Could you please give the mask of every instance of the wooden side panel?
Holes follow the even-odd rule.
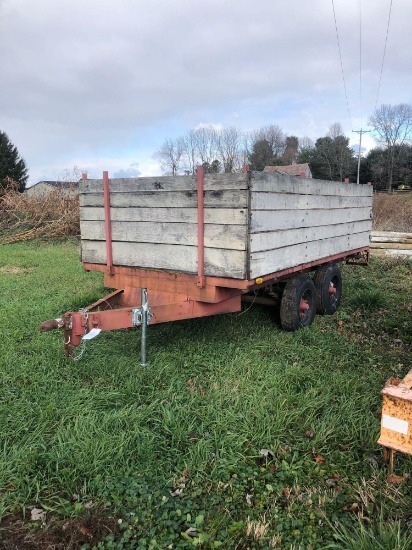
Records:
[[[197,204],[197,193],[194,191],[158,192],[154,191],[148,191],[132,193],[119,193],[110,191],[110,201],[111,207],[115,207],[127,208],[131,207],[154,208],[196,208]],[[227,190],[204,191],[204,204],[205,208],[215,207],[222,208],[247,208],[247,190],[232,190]],[[103,195],[99,193],[80,194],[80,207],[103,207]]]
[[[369,246],[369,232],[352,234],[288,246],[281,248],[259,252],[252,252],[250,264],[250,277],[254,279],[260,276],[324,258],[332,255],[341,253],[363,247]]]
[[[303,264],[320,260],[329,256],[368,246],[371,227],[371,210],[373,190],[371,186],[366,186],[264,173],[253,173],[251,184],[251,203],[249,237],[250,249],[250,277],[255,278]]]
[[[250,247],[252,252],[256,252],[280,248],[297,244],[326,239],[334,237],[341,236],[370,231],[372,223],[370,219],[365,221],[353,222],[331,225],[282,230],[282,231],[256,233],[250,235]]]
[[[113,241],[169,244],[177,245],[197,246],[197,225],[192,223],[148,222],[112,221],[111,227]],[[206,247],[236,250],[246,250],[247,230],[247,225],[227,225],[205,224],[204,242]],[[88,240],[105,241],[105,226],[104,221],[81,221],[81,235],[87,235]]]
[[[193,224],[197,223],[197,208],[186,208],[182,209],[174,208],[147,208],[131,207],[129,208],[111,208],[111,217],[112,221],[125,222],[173,222],[180,223],[184,222]],[[205,210],[205,224],[223,224],[246,225],[248,218],[248,209],[243,209],[210,208]],[[80,219],[83,221],[104,221],[104,209],[101,207],[82,207],[80,210]]]
[[[114,265],[127,266],[191,273],[197,273],[198,216],[197,207],[197,176],[179,176],[175,177],[110,179],[110,210]],[[212,276],[246,278],[248,230],[248,205],[249,201],[248,178],[245,173],[237,174],[207,174],[204,179],[205,257],[205,275]],[[102,180],[83,180],[80,186],[80,209],[82,248],[82,261],[92,263],[106,263],[103,187]]]
[[[352,184],[307,178],[303,178],[278,174],[273,174],[262,172],[252,172],[251,186],[252,192],[270,192],[285,193],[302,194],[326,196],[361,197],[370,197],[374,194],[372,186]]]
[[[120,266],[132,266],[145,267],[153,269],[177,270],[188,273],[197,273],[197,247],[192,246],[126,242],[113,242],[113,264]],[[210,276],[229,277],[242,279],[246,277],[245,260],[246,255],[244,251],[213,248],[205,248],[205,275]],[[83,240],[81,246],[81,257],[83,262],[106,264],[106,246],[104,241]]]
[[[145,191],[173,192],[180,191],[196,191],[197,187],[196,175],[190,176],[173,176],[151,177],[125,178],[118,178],[110,179],[110,191],[116,193],[133,193]],[[232,189],[236,190],[248,188],[248,180],[245,173],[239,173],[235,174],[205,174],[204,179],[204,188],[206,191],[215,190],[223,190]],[[80,194],[97,193],[103,193],[103,187],[102,180],[93,180],[89,179],[80,181]]]
[[[289,210],[312,209],[335,209],[340,208],[345,209],[349,208],[370,207],[370,197],[364,196],[349,196],[316,195],[289,193],[261,192],[253,192],[251,198],[251,210]]]
[[[371,208],[362,208],[323,210],[285,210],[276,211],[260,210],[251,212],[251,226],[250,230],[252,234],[257,232],[285,230],[290,229],[332,225],[341,223],[362,221],[371,219]]]

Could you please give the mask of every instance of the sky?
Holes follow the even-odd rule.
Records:
[[[278,124],[286,134],[316,138],[324,136],[332,123],[339,122],[354,145],[360,137],[351,131],[367,127],[368,118],[375,109],[391,0],[334,0],[349,108],[346,103],[331,0],[0,0],[0,130],[6,132],[29,166],[29,186],[41,180],[55,180],[76,167],[94,177],[100,177],[104,169],[113,177],[161,175],[161,168],[154,156],[165,138],[173,138],[204,124],[232,126],[248,131],[270,124]],[[377,104],[412,103],[412,0],[393,0],[393,4],[382,80]],[[375,145],[371,135],[366,134],[363,143],[367,150]]]

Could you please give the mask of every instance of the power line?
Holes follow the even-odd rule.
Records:
[[[391,15],[393,0],[391,0],[390,5],[386,35],[384,49],[382,62],[380,75],[378,88],[376,100],[375,105],[375,109],[376,111],[380,90],[381,82],[384,64],[386,52],[388,36],[390,23]]]
[[[361,125],[362,127],[363,116],[362,93],[362,17],[361,0],[358,1],[359,21],[359,80],[360,102],[360,115]]]
[[[334,0],[330,0],[332,1],[332,5],[334,17],[336,33],[340,61],[342,76],[344,88],[346,101],[350,123],[352,129],[352,121],[350,112],[348,99],[346,85],[344,74],[342,59],[341,52],[339,37],[337,24],[336,15],[335,11]]]

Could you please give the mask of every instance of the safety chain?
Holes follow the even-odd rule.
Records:
[[[82,357],[85,352],[86,348],[86,339],[85,341],[83,337],[81,342],[80,349],[77,355],[72,354],[72,357],[73,361],[79,361]],[[88,313],[89,313],[87,309],[81,309],[78,311],[84,314],[85,322],[84,326],[85,328],[85,333],[83,334],[87,334],[88,330]]]
[[[254,298],[249,307],[248,307],[243,311],[242,311],[239,313],[233,315],[234,318],[239,317],[244,314],[248,312],[251,309],[255,302],[256,298],[258,294],[258,292],[256,289],[254,292]]]

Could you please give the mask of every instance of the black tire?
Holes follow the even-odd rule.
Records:
[[[325,315],[330,315],[334,314],[340,305],[342,293],[342,276],[339,267],[335,264],[326,264],[319,267],[316,271],[313,280],[317,293],[317,306],[316,310],[318,314]]]
[[[309,325],[313,322],[315,316],[317,299],[315,286],[312,280],[309,276],[298,276],[290,279],[287,283],[282,296],[280,311],[280,317],[282,328],[288,331],[294,331]],[[307,309],[301,309],[304,302],[308,307]]]

